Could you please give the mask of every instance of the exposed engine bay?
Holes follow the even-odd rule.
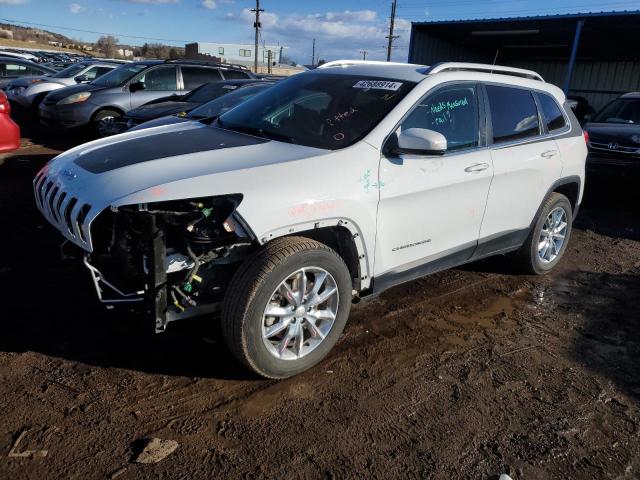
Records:
[[[219,308],[232,275],[246,257],[257,248],[250,231],[234,211],[242,199],[241,195],[235,196],[212,197],[134,205],[116,208],[102,212],[92,225],[93,253],[85,256],[85,264],[91,272],[100,300],[109,305],[124,303],[142,305],[145,311],[154,318],[156,332],[163,332],[170,321],[212,312]]]

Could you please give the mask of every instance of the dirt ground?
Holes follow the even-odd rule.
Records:
[[[95,479],[378,478],[489,479],[506,472],[516,479],[640,479],[640,194],[637,177],[589,177],[586,198],[565,257],[557,271],[545,278],[517,275],[505,258],[492,259],[448,271],[390,290],[377,299],[355,305],[343,338],[328,358],[311,371],[279,383],[254,378],[237,365],[225,349],[214,320],[194,320],[172,325],[165,335],[145,335],[133,316],[104,311],[97,303],[88,275],[78,264],[60,259],[60,237],[37,212],[32,199],[31,180],[37,170],[58,151],[78,141],[43,135],[34,143],[25,138],[23,148],[0,166],[2,330],[0,334],[0,479]],[[179,448],[157,464],[132,463],[146,438],[177,441]]]

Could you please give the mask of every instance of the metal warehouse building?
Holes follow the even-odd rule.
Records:
[[[558,85],[569,94],[585,97],[594,108],[598,109],[621,93],[640,90],[640,11],[627,12],[610,12],[528,17],[450,21],[417,22],[412,24],[409,52],[409,62],[430,65],[445,61],[464,61],[506,65],[534,70],[541,74],[546,81]]]

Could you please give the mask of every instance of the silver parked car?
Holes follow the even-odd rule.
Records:
[[[252,74],[244,67],[194,60],[152,60],[126,64],[119,67],[90,83],[68,87],[52,92],[45,97],[39,108],[41,122],[46,125],[68,128],[90,125],[94,126],[101,136],[108,135],[112,130],[111,125],[115,119],[121,116],[126,112],[156,99],[173,95],[180,96],[203,84],[228,78],[253,78]]]
[[[49,92],[80,83],[87,83],[96,79],[118,67],[123,62],[85,61],[86,62],[75,63],[56,73],[48,76],[37,76],[21,77],[11,81],[6,88],[6,93],[9,100],[23,108],[28,109],[33,107],[37,108],[40,103]]]

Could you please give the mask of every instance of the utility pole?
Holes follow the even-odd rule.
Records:
[[[260,8],[260,0],[256,0],[256,5],[255,9],[250,10],[255,13],[255,21],[254,25],[255,31],[255,39],[254,72],[258,74],[258,60],[259,38],[259,30],[261,26],[259,18],[260,16],[260,12],[265,11]]]
[[[387,62],[391,62],[391,54],[393,46],[393,40],[399,37],[394,34],[394,25],[396,13],[396,8],[397,0],[392,1],[390,22],[389,35],[385,37],[388,39],[387,54]]]
[[[272,52],[270,49],[267,51],[268,65],[268,69],[267,73],[270,74],[272,73]]]
[[[314,37],[312,45],[312,60],[311,65],[314,66],[315,64],[315,46],[316,40]]]
[[[364,50],[360,50],[360,52],[363,56],[363,60],[366,60],[366,57],[368,53],[368,51]]]

